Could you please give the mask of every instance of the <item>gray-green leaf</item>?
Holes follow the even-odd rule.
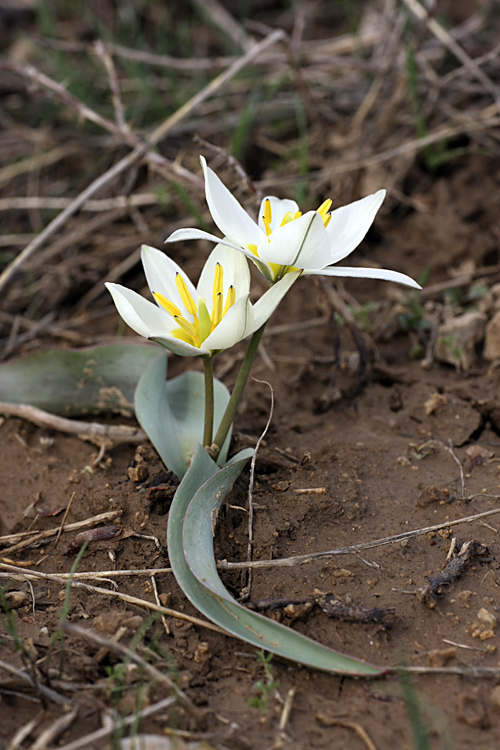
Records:
[[[203,436],[204,414],[204,378],[202,373],[189,371],[166,382],[167,354],[162,352],[149,366],[139,381],[135,395],[135,407],[137,419],[155,447],[166,467],[175,473],[179,479],[183,477]],[[219,424],[229,399],[229,391],[219,380],[214,380],[214,425],[216,429]],[[220,453],[219,461],[222,465],[226,461],[230,438],[229,434]]]
[[[77,350],[47,349],[5,363],[0,366],[0,401],[16,404],[28,404],[65,417],[114,413],[129,417],[134,414],[133,400],[135,388],[144,370],[158,355],[158,347],[142,344],[119,343],[110,345],[95,346]]]
[[[248,454],[221,469],[214,463],[203,448],[199,446],[192,463],[176,493],[169,513],[168,532],[168,544],[169,560],[179,585],[195,607],[229,633],[259,648],[311,667],[334,673],[354,675],[379,676],[383,673],[382,669],[339,653],[310,639],[305,636],[242,606],[227,591],[219,577],[214,556],[211,520],[214,512],[218,509],[248,460]]]

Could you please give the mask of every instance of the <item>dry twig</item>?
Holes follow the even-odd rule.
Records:
[[[104,446],[107,450],[115,445],[126,443],[139,444],[148,439],[146,435],[140,428],[124,425],[109,425],[93,422],[85,422],[66,418],[55,415],[33,406],[21,404],[12,404],[5,402],[0,402],[0,413],[6,416],[23,418],[43,428],[50,429],[74,435],[81,439],[92,443],[100,447]]]
[[[308,563],[314,560],[326,557],[347,554],[355,554],[362,550],[371,549],[389,544],[397,543],[403,540],[462,524],[470,523],[495,514],[500,513],[500,507],[481,513],[451,521],[447,521],[431,526],[413,530],[399,534],[338,549],[279,559],[255,561],[251,563],[241,562],[229,562],[225,560],[218,562],[218,569],[233,569],[250,567],[254,568],[277,567],[288,567]]]

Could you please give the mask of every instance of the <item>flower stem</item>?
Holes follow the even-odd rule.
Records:
[[[232,424],[257,351],[259,345],[266,326],[267,320],[253,335],[250,342],[235,383],[231,396],[209,452],[212,458],[216,461]]]
[[[202,357],[204,369],[205,397],[205,417],[204,422],[203,445],[208,449],[212,444],[213,427],[214,417],[214,385],[213,362],[213,356]]]

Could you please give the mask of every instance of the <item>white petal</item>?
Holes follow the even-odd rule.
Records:
[[[420,290],[422,287],[410,277],[404,274],[395,271],[384,269],[342,267],[337,266],[325,268],[319,271],[305,272],[334,277],[370,278],[391,281],[399,283]]]
[[[165,240],[165,243],[196,239],[203,239],[230,247],[243,252],[247,254],[251,254],[250,251],[231,241],[227,238],[220,238],[207,232],[193,228],[186,228],[177,230]]]
[[[280,226],[283,219],[288,212],[294,214],[299,210],[299,206],[294,200],[288,199],[280,199],[274,196],[266,196],[262,201],[260,206],[258,218],[259,227],[265,232],[264,222],[262,218],[264,214],[264,206],[266,201],[269,200],[271,208],[271,230],[274,231]]]
[[[222,319],[218,325],[203,343],[203,347],[212,351],[216,350],[227,349],[254,331],[252,327],[253,319],[253,311],[247,295],[246,297],[240,297]]]
[[[164,336],[156,336],[149,338],[151,340],[167,349],[178,356],[197,356],[210,353],[209,351],[204,349],[203,347],[200,349],[174,337]]]
[[[234,243],[245,247],[251,244],[258,245],[261,238],[261,232],[259,228],[214,172],[208,167],[204,158],[200,157],[205,179],[205,189],[207,203],[214,222],[225,236]]]
[[[336,262],[347,256],[358,246],[365,236],[373,222],[376,214],[386,195],[386,190],[379,190],[374,194],[335,210],[331,214],[331,219],[326,229],[331,243],[331,252],[328,265]]]
[[[220,242],[220,238],[205,231],[194,228],[183,228],[176,230],[165,240],[165,244],[181,241],[197,239],[205,239],[216,243]]]
[[[207,260],[202,270],[198,284],[197,291],[198,297],[203,297],[211,304],[215,266],[219,262],[223,270],[223,293],[224,299],[231,284],[235,289],[237,298],[243,295],[248,295],[250,287],[250,273],[247,261],[244,255],[241,251],[219,244],[214,249]]]
[[[270,317],[282,299],[301,274],[301,271],[288,273],[278,282],[268,289],[260,299],[253,305],[255,330],[259,329]]]
[[[140,335],[147,338],[156,335],[168,334],[174,326],[174,321],[167,313],[132,290],[114,283],[106,283],[106,287],[111,294],[114,302],[120,315],[130,328]]]
[[[279,228],[260,244],[257,250],[259,258],[269,263],[275,263],[279,265],[289,265],[304,269],[320,269],[329,263],[330,251],[330,242],[320,215],[316,211],[311,211],[299,218]]]
[[[191,295],[196,300],[196,289],[184,271],[171,259],[164,252],[143,244],[141,252],[141,257],[148,285],[151,291],[160,293],[184,312],[185,308],[175,283],[175,277],[178,272],[182,276]]]

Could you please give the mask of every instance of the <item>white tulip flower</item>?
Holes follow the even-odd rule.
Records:
[[[271,196],[264,198],[259,211],[259,220],[256,224],[214,172],[208,167],[204,158],[200,156],[205,179],[206,198],[213,220],[224,236],[222,239],[204,231],[193,228],[179,229],[167,238],[166,243],[190,239],[206,239],[235,248],[249,257],[272,284],[278,282],[292,272],[330,276],[382,279],[396,282],[418,289],[422,287],[405,274],[384,269],[331,266],[347,256],[360,244],[370,227],[385,197],[385,190],[381,190],[360,200],[329,212],[333,201],[327,200],[316,210],[302,214],[296,202],[289,199],[281,199]]]
[[[121,317],[138,334],[159,344],[180,356],[208,356],[230,347],[253,333],[265,323],[301,272],[293,273],[271,288],[253,305],[249,302],[250,276],[248,265],[242,254],[229,247],[219,244],[213,249],[202,271],[196,288],[181,268],[161,251],[146,245],[142,247],[141,257],[147,281],[156,305],[130,289],[115,283],[106,283]]]

